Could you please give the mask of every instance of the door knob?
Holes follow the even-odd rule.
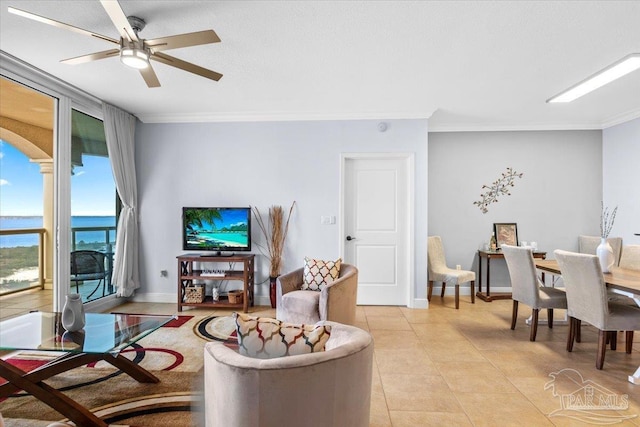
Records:
[[[355,240],[357,238],[348,235],[346,238],[347,241]]]

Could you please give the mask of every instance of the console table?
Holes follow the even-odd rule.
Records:
[[[177,293],[178,311],[182,311],[182,307],[186,306],[197,307],[242,308],[244,312],[248,312],[248,307],[254,305],[254,254],[235,254],[231,256],[219,255],[210,255],[189,254],[178,256],[178,284]],[[193,286],[194,280],[233,281],[242,281],[243,303],[231,303],[226,295],[221,295],[219,301],[214,301],[212,296],[203,296],[203,302],[185,302],[185,294],[187,286]],[[203,269],[194,269],[194,263],[204,263],[215,263],[218,267],[224,264],[226,268],[220,269],[221,273],[215,275],[207,274]],[[241,264],[242,269],[233,267],[236,263]]]
[[[494,251],[490,250],[478,250],[478,291],[476,294],[477,297],[486,302],[492,302],[493,300],[504,299],[511,299],[511,293],[491,293],[490,288],[490,261],[495,258],[504,259],[504,254],[498,250]],[[486,292],[482,292],[482,285],[483,281],[482,270],[482,258],[486,259]],[[546,259],[546,252],[540,251],[533,251],[533,257],[536,258]]]

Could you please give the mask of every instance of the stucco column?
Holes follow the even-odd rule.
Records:
[[[53,202],[54,198],[53,159],[36,159],[31,161],[40,165],[40,172],[43,178],[43,227],[46,231],[44,238],[44,276],[45,280],[44,285],[45,289],[53,289],[53,251],[55,238],[54,229],[54,206]]]

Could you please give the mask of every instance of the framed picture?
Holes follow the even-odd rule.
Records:
[[[503,244],[518,246],[517,227],[517,223],[494,223],[494,231],[498,249]]]

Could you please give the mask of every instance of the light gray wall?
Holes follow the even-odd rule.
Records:
[[[181,254],[181,207],[186,206],[256,206],[265,213],[270,205],[281,205],[287,209],[294,199],[297,203],[291,222],[285,255],[283,273],[302,266],[304,256],[323,258],[338,258],[340,251],[339,225],[320,225],[320,215],[339,216],[340,180],[340,154],[347,152],[415,152],[415,216],[416,220],[415,289],[418,305],[425,300],[427,213],[427,120],[391,120],[385,133],[377,130],[378,121],[153,124],[138,123],[136,134],[136,161],[139,199],[141,288],[137,298],[141,300],[175,302],[177,297],[177,255]],[[267,261],[261,254],[257,261],[258,266],[257,283],[268,278]],[[267,304],[268,283],[256,287],[260,303]],[[256,243],[263,241],[255,223],[251,234]],[[168,270],[168,277],[160,277],[160,270]],[[260,253],[254,243],[254,253]]]
[[[554,249],[577,250],[577,236],[581,234],[599,235],[600,202],[602,198],[602,131],[531,131],[525,132],[475,132],[429,133],[428,234],[442,236],[447,261],[450,266],[461,265],[463,269],[477,270],[476,252],[483,243],[488,241],[495,222],[516,222],[519,241],[537,241],[540,249],[548,252],[547,258],[553,258]],[[508,166],[524,174],[522,178],[517,178],[509,196],[501,196],[498,203],[490,205],[488,213],[484,214],[473,204],[486,190],[481,186],[489,185],[499,178]],[[503,260],[492,261],[491,288],[509,285],[508,273]]]
[[[640,118],[603,130],[603,188],[605,204],[611,208],[618,207],[615,223],[611,232],[611,236],[619,236],[623,238],[623,244],[640,244],[640,236],[635,236],[634,233],[640,233]]]

